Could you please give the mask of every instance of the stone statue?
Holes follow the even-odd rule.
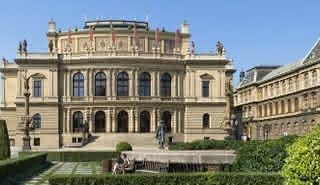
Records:
[[[156,136],[159,146],[160,149],[164,149],[165,137],[165,127],[164,122],[165,121],[161,120],[158,122],[158,126],[156,132]]]
[[[50,53],[54,52],[53,51],[53,42],[54,41],[50,40],[48,46]]]
[[[225,50],[223,45],[219,40],[216,45],[216,53],[220,56],[222,56],[224,54]]]
[[[27,53],[27,41],[25,39],[23,42],[23,52]]]
[[[191,42],[191,46],[192,50],[191,48],[191,53],[194,54],[195,50],[195,42],[193,41]]]
[[[22,42],[20,40],[19,43],[18,49],[20,56],[22,54],[23,50]]]

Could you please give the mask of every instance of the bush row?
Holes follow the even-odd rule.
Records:
[[[16,159],[11,159],[0,161],[0,179],[4,180],[5,179],[9,177],[12,177],[17,174],[26,172],[27,169],[28,171],[32,169],[38,168],[46,163],[47,154],[45,153],[37,153],[39,154],[35,154],[18,158]]]
[[[170,150],[235,150],[239,148],[243,145],[244,145],[244,142],[240,140],[195,140],[195,141],[188,143],[172,143],[169,147]]]
[[[246,173],[179,173],[171,174],[165,173],[167,174],[159,174],[155,175],[149,174],[143,174],[121,175],[116,176],[108,175],[94,175],[88,176],[72,175],[74,176],[66,175],[54,176],[49,179],[50,185],[89,185],[93,184],[98,185],[144,185],[152,184],[157,185],[203,185],[207,184],[210,185],[226,185],[224,184],[233,185],[257,185],[255,184],[264,185],[278,185],[283,183],[283,178],[278,174]]]
[[[106,159],[110,159],[117,158],[120,154],[119,152],[111,151],[94,151],[90,152],[76,151],[71,151],[61,152],[57,151],[57,152],[50,151],[46,152],[47,154],[47,160],[50,161],[72,162],[83,162],[96,161],[100,161]],[[20,151],[19,156],[24,156],[33,154],[39,152],[21,152]]]
[[[232,165],[233,167],[232,171],[253,172],[279,172],[283,166],[288,155],[286,149],[286,148],[294,143],[298,136],[287,136],[279,139],[260,141],[251,141],[239,148],[236,152],[236,158]]]

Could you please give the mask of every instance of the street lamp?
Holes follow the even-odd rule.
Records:
[[[23,76],[24,82],[24,88],[25,106],[25,113],[24,120],[23,122],[25,127],[24,127],[23,146],[23,151],[31,150],[30,139],[29,132],[30,128],[30,124],[33,119],[33,117],[30,117],[29,112],[29,98],[31,94],[29,91],[30,87],[29,86],[29,80],[34,77],[41,78],[45,77],[44,76],[43,74],[37,73],[33,74],[28,77],[27,76],[27,70]]]

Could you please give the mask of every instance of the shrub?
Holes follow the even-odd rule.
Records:
[[[272,140],[258,141],[251,141],[244,145],[236,151],[237,156],[235,160],[232,165],[234,171],[255,172],[279,172],[283,165],[284,165],[285,159],[288,155],[287,154],[286,147],[292,144],[296,140],[297,136],[287,136],[279,139]]]
[[[116,151],[119,152],[128,151],[132,151],[132,147],[129,143],[125,142],[119,142],[116,146]]]
[[[19,158],[15,159],[12,159],[4,160],[0,162],[0,179],[5,179],[9,177],[12,177],[17,174],[26,172],[26,170],[29,171],[32,169],[37,168],[42,165],[46,163],[46,160],[47,154],[43,153],[37,153],[39,154],[35,154]]]
[[[281,173],[284,176],[286,184],[304,185],[315,184],[320,184],[320,126],[315,127],[309,134],[304,137],[299,138],[294,144],[287,148],[288,153],[288,157],[286,160]]]
[[[188,143],[174,143],[169,146],[169,149],[172,150],[235,150],[241,147],[244,143],[243,141],[237,140],[195,140],[195,141]]]
[[[88,175],[84,176],[78,175],[69,176],[71,175],[54,176],[49,179],[49,183],[52,185],[86,185],[90,184],[101,185],[105,185],[109,184],[116,185],[147,185],[151,184],[160,185],[180,185],[184,184],[189,185],[202,185],[206,184],[215,185],[226,185],[224,184],[233,185],[257,185],[255,184],[264,185],[277,185],[282,184],[283,178],[278,174],[249,173],[167,173],[163,174],[144,174],[120,175],[116,176],[108,175]]]
[[[107,159],[113,159],[118,157],[120,153],[119,152],[111,151],[95,151],[91,152],[77,151],[56,152],[55,152],[50,151],[46,152],[44,152],[48,154],[47,156],[47,160],[50,161],[72,162],[84,162],[95,161],[99,161]],[[31,155],[40,152],[20,152],[19,155],[20,157]]]
[[[0,160],[4,160],[10,158],[10,146],[8,132],[5,120],[0,120]]]

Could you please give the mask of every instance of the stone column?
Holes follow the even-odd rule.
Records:
[[[160,96],[160,80],[161,76],[160,78],[160,73],[158,70],[156,73],[156,87],[155,88],[156,96]]]
[[[112,74],[110,69],[106,70],[107,77],[106,80],[106,87],[107,95],[108,97],[112,96],[111,93],[111,88]]]
[[[134,80],[134,71],[130,71],[128,75],[129,75],[129,95],[130,97],[134,96],[134,82],[133,84]]]
[[[105,118],[106,124],[105,122],[106,126],[106,132],[108,133],[112,132],[111,121],[110,108],[106,108],[105,111],[105,116],[106,120]]]
[[[129,128],[128,129],[129,133],[131,133],[135,131],[134,126],[135,128],[134,122],[135,118],[134,113],[134,108],[131,108],[130,110],[129,117],[129,121],[128,119],[129,123],[128,124]]]
[[[88,96],[93,96],[93,92],[92,83],[93,77],[92,79],[93,75],[93,69],[87,69],[88,87],[90,88],[87,89],[88,93]]]
[[[58,81],[59,77],[58,79],[58,69],[55,69],[53,73],[53,77],[54,81],[53,84],[54,82],[53,86],[54,88],[54,92],[53,96],[57,97],[58,95],[59,90],[58,85],[59,82]]]
[[[149,131],[154,132],[155,132],[156,128],[156,120],[157,122],[156,117],[157,117],[156,112],[156,108],[154,107],[152,111],[151,120],[151,130]]]
[[[89,86],[88,87],[89,83],[89,79],[88,81],[89,76],[88,75],[88,71],[86,70],[81,70],[81,72],[84,76],[84,95],[85,97],[89,95],[88,94]]]
[[[112,131],[113,133],[117,132],[117,123],[116,125],[117,118],[117,114],[116,116],[117,112],[116,113],[115,108],[112,108],[110,111],[111,118],[112,122]]]
[[[69,97],[73,94],[71,93],[73,84],[71,82],[71,77],[72,71],[71,70],[67,70],[66,74],[67,72],[67,84],[66,89],[67,87],[66,93],[67,91],[67,96]]]
[[[177,96],[180,97],[181,97],[181,76],[182,74],[181,73],[177,73]]]
[[[176,86],[176,80],[177,80],[176,76],[176,72],[174,72],[173,75],[171,87],[171,97],[176,97],[176,91],[177,93],[176,89],[177,91]]]
[[[171,128],[173,129],[171,129],[173,134],[177,133],[176,132],[177,124],[177,115],[176,117],[177,112],[175,109],[172,113]]]
[[[135,128],[135,132],[138,132],[136,133],[140,132],[140,126],[139,122],[140,122],[139,114],[139,110],[137,109],[136,108],[134,114],[135,118],[134,122]]]
[[[154,97],[156,93],[156,86],[155,88],[156,84],[156,73],[154,70],[151,74],[151,96]]]
[[[87,119],[89,128],[89,132],[94,132],[94,116],[92,110],[92,108],[89,108],[88,112],[89,116],[89,119]]]
[[[111,83],[112,91],[112,95],[113,97],[117,96],[116,91],[116,86],[117,72],[118,71],[114,70],[112,72],[113,76],[112,74],[112,85]]]
[[[139,71],[137,69],[135,72],[135,76],[134,74],[135,78],[135,88],[134,86],[135,92],[135,96],[137,96],[138,98],[139,94],[139,77],[138,79],[139,75]]]
[[[67,108],[66,113],[65,121],[66,133],[70,133],[71,131],[71,122],[70,118],[71,112],[70,108]]]

